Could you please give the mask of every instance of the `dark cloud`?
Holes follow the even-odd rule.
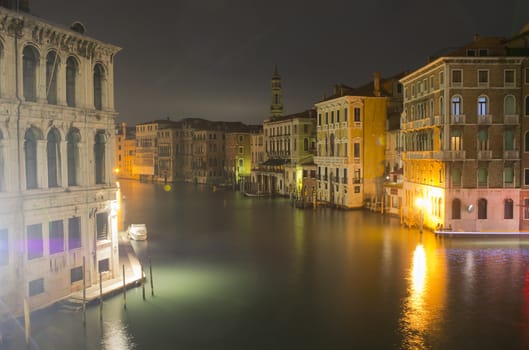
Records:
[[[414,68],[424,63],[429,55],[445,47],[462,45],[470,40],[473,34],[507,36],[516,33],[529,19],[529,4],[526,0],[484,1],[468,0],[426,1],[422,0],[328,1],[174,0],[147,1],[103,0],[82,1],[62,0],[30,1],[31,13],[66,26],[77,19],[85,24],[91,37],[123,47],[116,59],[115,73],[116,106],[120,114],[119,119],[132,123],[168,116],[176,117],[197,116],[215,120],[236,120],[257,123],[267,116],[270,100],[270,80],[274,64],[278,64],[283,80],[286,114],[311,108],[325,91],[329,92],[335,83],[362,84],[371,78],[375,70],[387,75]]]

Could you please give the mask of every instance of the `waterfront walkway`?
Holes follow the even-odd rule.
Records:
[[[125,282],[126,288],[134,287],[141,283],[142,278],[141,273],[141,265],[134,251],[126,232],[121,232],[118,234],[119,238],[119,270],[116,275],[120,276],[109,280],[102,281],[102,292],[103,298],[122,291],[123,287],[123,281],[122,276],[123,270],[123,266],[125,266]],[[89,303],[100,300],[100,286],[98,282],[86,289],[86,302]],[[81,290],[71,294],[68,299],[69,302],[78,304],[83,302],[83,291]]]

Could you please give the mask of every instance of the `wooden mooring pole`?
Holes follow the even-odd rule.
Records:
[[[24,315],[25,335],[25,339],[26,345],[29,345],[30,341],[31,328],[30,323],[30,311],[29,302],[27,298],[24,298],[24,304],[23,302],[24,310]]]
[[[151,294],[151,296],[154,296],[153,279],[152,266],[151,259],[149,256],[149,261],[150,277]]]
[[[145,294],[145,280],[143,266],[144,265],[140,264],[141,268],[141,276],[142,292],[142,297],[144,301],[146,299]]]
[[[126,279],[125,270],[125,266],[123,263],[122,267],[123,275],[123,293],[124,305],[124,309],[128,308],[127,307],[126,292]]]
[[[100,319],[102,319],[103,315],[102,316],[103,305],[103,301],[102,284],[102,273],[103,272],[99,271],[99,280],[100,298],[99,296],[100,302]]]
[[[87,327],[86,326],[86,260],[84,256],[83,257],[83,301],[82,305],[83,309],[83,326]]]

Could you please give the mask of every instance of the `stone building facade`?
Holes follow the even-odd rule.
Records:
[[[31,310],[46,306],[82,288],[83,276],[88,286],[98,283],[100,272],[104,280],[119,276],[115,178],[114,174],[115,118],[113,69],[114,59],[120,48],[86,36],[82,24],[76,22],[70,29],[53,25],[29,14],[0,7],[1,26],[0,31],[0,276],[0,320],[9,315],[21,315],[25,300]]]
[[[349,208],[361,208],[366,204],[381,205],[384,197],[385,151],[385,134],[389,113],[388,107],[401,95],[398,85],[398,76],[385,79],[381,79],[379,74],[375,73],[373,82],[357,88],[350,87],[343,85],[336,86],[331,96],[316,104],[318,119],[317,124],[318,136],[317,155],[314,161],[318,167],[318,183],[317,196],[319,200],[334,206]]]
[[[529,27],[514,38],[474,37],[472,42],[433,60],[401,79],[405,91],[402,130],[404,137],[404,197],[403,220],[411,225],[418,222],[432,228],[449,227],[455,230],[472,231],[516,231],[527,228],[524,201],[528,198],[525,169],[529,164],[527,154],[527,118],[520,117],[527,106],[529,51]]]
[[[139,176],[133,172],[134,167],[136,144],[135,131],[135,127],[129,127],[123,122],[116,127],[116,135],[115,139],[116,143],[116,162],[114,170],[118,179],[139,179]]]

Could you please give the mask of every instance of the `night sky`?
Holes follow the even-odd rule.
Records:
[[[299,112],[310,108],[338,83],[356,86],[371,81],[373,71],[380,71],[384,77],[416,68],[425,63],[428,56],[444,48],[459,46],[469,42],[474,34],[498,36],[509,36],[518,32],[529,19],[529,0],[456,0],[436,1],[414,0],[327,1],[177,0],[143,1],[133,0],[30,0],[30,13],[65,27],[78,20],[85,25],[89,36],[124,48],[115,59],[115,93],[119,120],[132,124],[167,117],[176,120],[186,117],[198,117],[214,120],[238,121],[260,124],[269,114],[271,74],[276,63],[282,77],[285,114]]]

